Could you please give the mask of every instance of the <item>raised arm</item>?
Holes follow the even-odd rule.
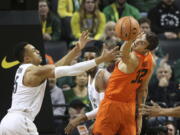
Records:
[[[81,62],[77,64],[70,66],[66,66],[56,67],[55,70],[55,77],[58,78],[64,76],[74,76],[79,75],[86,71],[88,71],[88,70],[93,68],[97,65],[98,65],[103,62],[107,62],[113,60],[115,57],[116,56],[118,47],[115,48],[109,51],[108,50],[104,50],[101,56],[98,57],[93,60],[92,60]]]
[[[66,55],[60,60],[56,63],[55,64],[56,67],[61,66],[69,65],[72,61],[81,51],[85,46],[87,43],[87,42],[91,41],[88,39],[88,32],[86,31],[84,31],[79,39],[79,40],[75,47]]]
[[[128,66],[134,66],[135,63],[137,66],[137,58],[135,54],[132,50],[132,46],[134,45],[134,40],[136,39],[130,39],[132,40],[125,41],[121,47],[120,49],[120,53],[122,62]],[[143,34],[144,33],[140,33],[136,38],[141,37]]]
[[[54,65],[36,66],[32,66],[26,71],[25,78],[26,82],[32,86],[36,86],[40,84],[43,81],[48,78],[52,78],[55,77],[57,78],[65,76],[75,76],[80,74],[90,69],[103,62],[107,62],[113,60],[117,54],[117,49],[118,49],[117,47],[109,51],[108,50],[104,50],[101,56],[98,57],[93,60],[83,62],[70,66],[63,66],[55,67]]]
[[[129,63],[131,58],[132,58],[131,53],[131,46],[133,43],[133,41],[125,41],[121,47],[120,49],[121,55],[122,56],[121,59],[123,62],[123,63],[128,64]]]

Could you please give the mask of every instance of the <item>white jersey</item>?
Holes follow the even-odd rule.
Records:
[[[12,97],[12,103],[11,108],[7,111],[11,112],[15,111],[26,112],[31,120],[33,121],[38,113],[39,113],[42,103],[44,96],[46,86],[46,82],[48,81],[45,81],[40,85],[36,87],[28,87],[23,85],[23,79],[25,72],[28,67],[32,66],[32,64],[22,64],[18,69],[15,76],[14,87],[14,89]]]
[[[95,87],[95,81],[97,76],[101,70],[102,70],[104,69],[99,69],[96,74],[93,80],[91,82],[91,78],[89,75],[88,84],[88,95],[92,106],[93,110],[97,108],[99,105],[101,101],[104,97],[104,92],[98,93]]]

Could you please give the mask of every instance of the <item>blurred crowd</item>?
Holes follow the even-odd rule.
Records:
[[[120,47],[123,42],[115,35],[115,24],[118,19],[125,16],[132,16],[139,21],[141,31],[147,32],[151,31],[157,34],[160,40],[179,40],[180,44],[180,0],[39,0],[38,7],[39,16],[42,27],[42,31],[44,42],[65,42],[68,50],[72,49],[83,31],[88,30],[90,39],[92,39],[84,50],[71,64],[74,64],[78,62],[92,59],[98,56],[101,52],[103,44],[108,49],[118,46]],[[49,79],[49,87],[52,99],[55,126],[58,135],[64,135],[64,128],[70,119],[75,118],[79,113],[84,113],[92,109],[88,96],[88,84],[89,76],[96,72],[96,69],[75,77],[64,77],[57,80]],[[152,100],[164,107],[172,107],[180,105],[180,59],[170,61],[168,52],[164,52],[160,45],[153,53],[155,59],[157,64],[149,86],[149,92],[147,102],[148,103]],[[142,131],[142,135],[178,135],[180,128],[180,119],[169,117],[144,117],[144,122]],[[105,69],[111,73],[114,67],[114,62],[108,63],[101,64],[98,68]],[[51,64],[57,62],[48,54],[46,54],[47,63]],[[88,129],[92,122],[93,121],[89,121],[81,124]],[[72,135],[80,135],[78,126],[72,133]]]

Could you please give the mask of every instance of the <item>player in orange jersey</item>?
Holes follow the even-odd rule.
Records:
[[[109,80],[105,93],[105,99],[101,102],[94,126],[93,131],[94,135],[116,135],[114,134],[123,135],[133,135],[140,134],[142,125],[142,115],[136,115],[136,105],[139,105],[145,102],[148,90],[148,84],[152,74],[155,63],[152,56],[151,51],[155,49],[158,44],[158,40],[157,36],[153,33],[142,33],[134,40],[129,41],[125,41],[120,50],[122,56],[120,61],[116,65],[114,70]]]

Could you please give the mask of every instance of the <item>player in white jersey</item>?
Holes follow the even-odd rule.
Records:
[[[80,123],[85,122],[85,121],[95,119],[96,115],[98,111],[98,108],[100,103],[104,97],[104,91],[106,87],[107,82],[110,76],[110,74],[107,70],[98,68],[99,67],[95,67],[88,71],[87,71],[89,75],[88,78],[88,94],[92,107],[92,111],[88,112],[84,114],[81,114],[77,117],[71,120],[70,121],[65,129],[65,133],[68,134],[70,134],[73,129],[77,127]],[[86,60],[90,60],[95,58],[98,56],[96,56],[97,54],[94,49],[90,48],[92,49],[90,49],[84,53],[84,59]]]
[[[12,98],[12,103],[11,107],[6,115],[2,120],[0,124],[0,135],[38,135],[37,129],[33,122],[36,116],[39,112],[43,100],[46,83],[47,78],[58,78],[64,76],[73,76],[78,75],[94,67],[98,64],[105,61],[110,61],[115,57],[117,48],[115,48],[110,51],[105,51],[101,56],[89,61],[82,62],[71,66],[63,66],[70,63],[81,50],[85,45],[88,41],[87,36],[88,38],[88,33],[84,32],[75,48],[71,51],[64,57],[54,65],[46,65],[40,66],[42,59],[38,50],[32,45],[24,42],[20,44],[16,47],[15,53],[17,58],[21,63],[21,64],[16,73],[15,77],[14,90]]]

